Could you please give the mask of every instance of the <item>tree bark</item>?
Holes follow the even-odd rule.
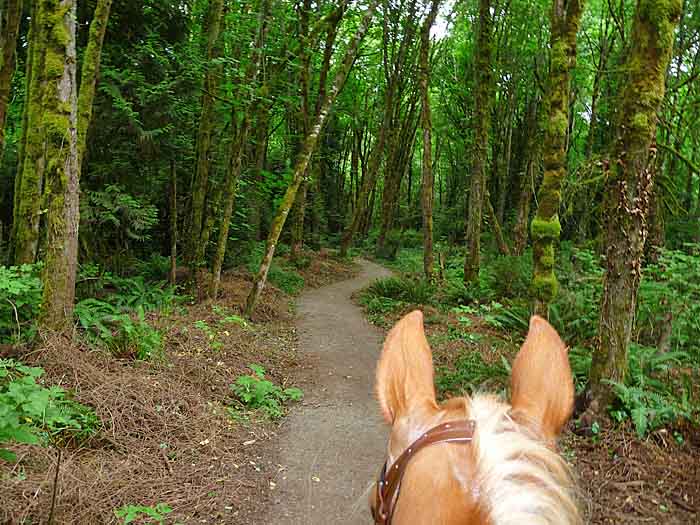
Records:
[[[76,44],[75,38],[76,24],[76,0],[63,0],[58,3],[52,0],[42,0],[41,7],[47,35],[44,102],[43,113],[46,135],[46,195],[48,234],[43,274],[43,294],[39,321],[41,328],[60,331],[68,329],[72,324],[77,266],[79,210],[79,165],[77,117]]]
[[[265,254],[247,299],[244,312],[246,317],[250,318],[254,310],[265,285],[267,276],[278,240],[290,209],[294,201],[296,193],[303,178],[323,127],[334,101],[343,87],[358,52],[360,43],[368,30],[379,0],[373,0],[367,9],[356,32],[355,36],[347,50],[331,88],[317,116],[314,124],[310,129],[295,165],[292,181],[286,192],[273,220],[267,240]]]
[[[432,280],[434,259],[433,250],[433,196],[434,181],[432,159],[432,128],[429,90],[430,68],[429,60],[430,38],[430,30],[435,21],[440,2],[440,0],[433,0],[430,11],[422,27],[421,34],[421,43],[419,60],[420,64],[420,75],[419,79],[422,105],[421,118],[421,124],[423,135],[423,148],[421,182],[421,202],[422,206],[423,246],[424,250],[423,257],[424,273],[427,280]]]
[[[389,72],[387,41],[389,37],[385,19],[385,26],[383,34],[384,42],[384,62],[386,82],[383,117],[378,136],[370,154],[367,172],[364,176],[358,198],[356,207],[351,220],[345,229],[341,240],[340,253],[341,257],[345,257],[354,238],[368,213],[370,194],[374,191],[379,175],[379,170],[385,155],[385,146],[388,134],[392,132],[393,128],[395,109],[395,104],[400,104],[401,97],[397,96],[400,80],[400,76],[404,71],[404,66],[409,47],[413,40],[414,25],[413,21],[415,14],[417,3],[411,1],[407,16],[408,26],[404,33],[395,59]]]
[[[87,132],[92,119],[93,105],[100,65],[104,39],[107,29],[112,0],[98,0],[90,27],[88,41],[81,66],[81,79],[78,100],[78,166],[81,167],[86,148]]]
[[[382,192],[381,221],[376,251],[380,257],[390,257],[394,255],[395,246],[386,246],[387,235],[395,229],[395,216],[401,190],[402,179],[407,170],[414,144],[419,119],[416,114],[418,98],[416,93],[409,102],[410,106],[397,130],[393,131],[385,168],[384,187]]]
[[[215,102],[218,95],[221,76],[221,67],[214,64],[215,60],[221,56],[222,48],[220,38],[224,13],[224,0],[210,0],[207,15],[207,61],[197,140],[197,158],[194,177],[192,184],[192,197],[187,240],[186,258],[192,274],[196,275],[197,270],[203,263],[206,246],[202,239],[202,232],[205,222],[206,198],[209,191],[209,176],[213,160],[213,150],[212,137],[215,125]]]
[[[0,14],[0,159],[4,150],[4,131],[12,77],[15,69],[15,58],[17,43],[17,39],[22,12],[22,8],[23,0],[6,0],[5,4]]]
[[[301,136],[306,137],[310,124],[309,94],[311,51],[308,47],[309,27],[309,16],[311,9],[311,0],[303,0],[300,10],[300,29],[298,37],[300,42],[299,55],[301,65],[299,73],[300,111],[298,115],[301,130]],[[291,215],[291,233],[290,254],[291,260],[297,260],[303,248],[307,184],[306,175],[297,193]],[[299,143],[295,139],[295,144]]]
[[[550,66],[546,97],[546,110],[548,114],[543,146],[544,164],[544,175],[538,194],[538,208],[531,225],[531,232],[533,243],[533,274],[532,287],[534,295],[535,312],[546,317],[548,313],[549,304],[557,294],[558,284],[554,271],[555,257],[555,246],[559,239],[561,228],[559,217],[559,210],[561,199],[561,186],[567,171],[566,160],[567,140],[569,120],[570,76],[576,62],[576,39],[585,0],[554,0],[551,13]]]
[[[526,120],[526,148],[525,155],[527,156],[525,172],[520,181],[520,192],[515,225],[513,231],[513,254],[522,256],[527,245],[528,237],[528,227],[531,203],[540,162],[540,149],[538,141],[539,134],[539,121],[538,117],[539,107],[539,102],[536,97],[528,105]]]
[[[242,158],[251,124],[251,114],[257,97],[251,94],[249,99],[244,108],[241,125],[237,136],[233,138],[228,159],[226,179],[224,185],[224,212],[221,220],[216,250],[212,263],[211,279],[208,293],[210,298],[216,298],[218,290],[228,239],[228,235],[242,168]],[[247,85],[251,92],[257,94],[258,88],[258,76],[262,66],[263,56],[263,49],[268,27],[268,20],[270,12],[270,0],[263,0],[260,11],[257,36],[252,53],[251,64],[247,74]]]
[[[30,264],[36,261],[38,247],[40,218],[44,180],[45,157],[43,103],[44,87],[46,83],[44,66],[47,43],[47,33],[44,22],[45,8],[42,2],[35,2],[32,8],[32,15],[29,44],[23,136],[20,148],[20,163],[15,186],[15,194],[12,242],[13,246],[13,259],[15,264]]]
[[[170,258],[171,262],[170,273],[170,283],[175,286],[176,282],[177,258],[177,223],[178,219],[177,210],[177,177],[176,164],[174,159],[171,159],[170,174],[171,183],[170,184],[170,198],[169,202],[170,214]]]
[[[491,201],[490,196],[487,190],[484,200],[486,205],[488,214],[491,218],[493,222],[493,230],[499,251],[503,255],[510,256],[511,254],[509,247],[505,239],[499,219]]]
[[[479,21],[474,63],[475,67],[474,74],[475,81],[474,100],[474,118],[475,124],[473,162],[470,188],[466,235],[467,245],[464,267],[464,279],[465,285],[478,280],[480,265],[480,242],[483,204],[485,192],[487,155],[489,140],[491,93],[491,42],[492,22],[490,10],[491,6],[491,0],[479,0]]]
[[[606,267],[600,313],[599,342],[594,351],[588,386],[589,414],[602,414],[613,396],[609,381],[624,381],[628,367],[627,350],[631,335],[641,274],[641,260],[647,233],[647,223],[654,172],[651,168],[656,155],[654,140],[656,135],[657,113],[665,93],[665,76],[672,53],[675,29],[681,14],[682,0],[638,0],[632,30],[632,42],[625,69],[627,73],[623,91],[619,127],[607,176],[607,187],[604,208],[606,228]]]

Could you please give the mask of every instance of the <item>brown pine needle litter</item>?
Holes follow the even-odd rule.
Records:
[[[274,383],[291,387],[290,377],[301,365],[296,358],[296,337],[289,305],[290,297],[268,284],[252,325],[218,324],[222,316],[213,313],[212,302],[203,302],[170,314],[150,314],[148,321],[165,332],[166,357],[160,364],[118,359],[104,351],[94,351],[83,343],[56,338],[47,339],[23,360],[45,369],[44,382],[74,391],[76,400],[93,408],[105,427],[91,442],[63,449],[53,524],[85,524],[118,523],[113,510],[129,504],[150,506],[162,502],[174,509],[167,519],[183,523],[247,523],[264,502],[268,491],[268,475],[258,466],[264,461],[256,455],[256,443],[263,444],[277,425],[253,414],[247,422],[233,419],[226,408],[237,405],[229,387],[239,375],[249,373],[249,363],[263,364]],[[0,461],[0,523],[45,523],[49,515],[57,455],[56,449],[23,445],[10,447],[19,456],[16,465]],[[308,285],[319,285],[351,276],[355,268],[323,254],[312,256],[307,268],[299,270]],[[243,271],[225,274],[216,304],[237,315],[250,286],[250,276]],[[213,351],[207,335],[193,326],[200,319],[215,328],[221,347]]]

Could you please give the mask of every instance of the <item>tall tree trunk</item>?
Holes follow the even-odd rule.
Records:
[[[169,202],[170,220],[170,254],[171,264],[169,281],[172,285],[176,285],[177,255],[177,224],[178,220],[177,209],[177,178],[176,163],[174,159],[171,159],[170,174],[170,198]]]
[[[383,34],[384,42],[384,63],[386,82],[383,117],[378,136],[370,155],[368,170],[363,179],[356,206],[352,219],[345,229],[341,240],[340,255],[345,258],[356,233],[361,230],[361,225],[368,211],[370,193],[374,191],[379,175],[379,170],[385,155],[385,145],[388,136],[393,130],[394,117],[396,113],[396,105],[400,106],[401,99],[399,95],[400,77],[404,72],[404,67],[408,51],[413,41],[415,26],[414,20],[417,3],[411,2],[406,16],[407,24],[396,57],[389,72],[387,42],[389,38],[385,17],[384,22],[385,26]]]
[[[680,17],[682,4],[681,0],[638,0],[632,30],[632,42],[625,69],[627,73],[622,95],[621,118],[607,177],[606,197],[604,203],[606,230],[606,267],[600,313],[599,342],[594,352],[588,387],[590,405],[588,414],[600,415],[613,397],[609,381],[624,381],[628,367],[627,350],[631,335],[635,314],[637,293],[641,276],[641,260],[647,232],[647,218],[653,184],[652,164],[656,154],[654,139],[656,135],[657,112],[664,97],[666,72],[672,53],[675,29]]]
[[[466,235],[467,245],[464,267],[464,282],[469,283],[478,280],[480,265],[480,244],[482,213],[486,183],[486,169],[489,140],[491,93],[491,42],[492,22],[490,10],[491,6],[491,0],[479,0],[479,21],[474,64],[474,76],[475,80],[474,101],[475,141],[473,155],[473,163],[470,188]]]
[[[395,229],[396,215],[403,177],[406,172],[415,141],[416,132],[419,121],[416,115],[417,103],[417,97],[410,101],[410,106],[398,130],[394,131],[385,166],[384,188],[382,193],[381,220],[376,252],[380,257],[392,257],[396,246],[386,246],[387,236]]]
[[[12,242],[13,248],[13,259],[15,264],[35,263],[38,248],[40,216],[42,207],[42,197],[44,182],[45,155],[43,105],[43,94],[46,81],[44,67],[47,42],[47,33],[44,21],[45,9],[42,2],[35,2],[32,8],[32,15],[28,55],[23,135],[20,150],[21,154],[18,174],[15,185],[14,213]]]
[[[570,76],[576,62],[576,39],[585,0],[553,0],[551,16],[550,56],[550,67],[546,98],[546,110],[548,114],[543,146],[544,164],[544,175],[538,194],[538,208],[531,225],[531,232],[533,243],[533,288],[536,313],[547,317],[549,304],[556,296],[558,285],[554,272],[555,256],[555,246],[559,239],[561,228],[559,217],[559,210],[561,199],[561,186],[567,172],[566,159],[567,136],[569,120]]]
[[[263,172],[267,155],[268,141],[268,128],[271,108],[269,104],[263,103],[259,105],[255,123],[255,146],[254,159],[251,177],[254,189],[254,196],[250,203],[250,208],[249,221],[252,232],[253,239],[257,241],[261,240],[262,202],[263,196],[260,190],[263,180]]]
[[[310,121],[310,115],[309,100],[311,51],[308,47],[309,27],[309,16],[311,9],[311,0],[303,0],[300,10],[299,18],[300,22],[299,41],[300,39],[299,56],[301,65],[299,73],[300,111],[298,118],[301,136],[307,137]],[[290,255],[292,260],[298,259],[303,248],[306,199],[308,183],[305,176],[297,193],[291,215],[291,232]]]
[[[381,164],[384,157],[384,147],[386,139],[386,129],[390,125],[391,117],[391,111],[390,107],[393,106],[393,95],[387,86],[387,93],[385,97],[385,105],[383,122],[379,130],[379,134],[371,152],[367,172],[363,178],[354,212],[348,225],[345,229],[341,240],[340,257],[346,257],[351,244],[356,232],[361,231],[360,227],[368,211],[370,193],[374,191],[379,174]]]
[[[92,119],[93,104],[99,72],[104,39],[108,23],[112,0],[98,0],[90,27],[88,41],[81,66],[81,79],[78,100],[78,166],[81,167],[86,148],[87,138],[87,132]]]
[[[513,251],[515,255],[522,255],[527,245],[530,208],[535,185],[536,175],[539,169],[540,159],[540,150],[538,138],[540,134],[538,122],[539,100],[535,97],[528,105],[525,130],[527,136],[525,153],[527,157],[524,175],[520,179],[520,186],[516,220],[513,232]]]
[[[76,44],[75,38],[76,24],[76,0],[62,0],[59,4],[52,0],[42,0],[40,4],[47,33],[45,85],[43,116],[46,128],[46,194],[48,234],[43,274],[43,292],[40,316],[40,325],[43,329],[64,330],[72,325],[77,267],[79,213],[79,164],[77,121]]]
[[[346,3],[342,3],[333,12],[328,23],[328,29],[324,46],[324,54],[321,69],[319,75],[319,87],[315,105],[314,116],[318,115],[326,95],[326,86],[334,47],[337,36],[337,29],[346,7]],[[317,250],[321,248],[321,222],[324,205],[324,201],[321,189],[323,184],[321,180],[326,162],[317,156],[313,162],[311,180],[313,185],[312,220],[312,247]],[[334,213],[341,213],[340,205]],[[336,204],[340,204],[341,199],[336,199]]]
[[[511,170],[512,148],[514,121],[517,107],[516,87],[513,85],[509,91],[509,106],[507,118],[507,123],[505,143],[505,151],[503,157],[503,163],[499,172],[499,192],[497,198],[497,217],[500,224],[504,224],[507,219],[505,215],[506,205],[508,198],[511,185]]]
[[[610,13],[608,7],[604,6],[604,20],[600,23],[605,25],[601,28],[600,40],[598,45],[599,49],[598,60],[594,77],[589,127],[586,142],[585,152],[586,158],[590,158],[593,153],[595,140],[597,122],[598,118],[598,109],[602,80],[606,74],[608,59],[613,48],[615,39],[616,32],[609,32],[610,18]]]
[[[267,276],[278,240],[290,209],[295,199],[296,193],[303,178],[323,127],[331,108],[343,86],[357,55],[360,43],[368,30],[379,0],[373,0],[367,9],[356,32],[355,36],[347,50],[331,88],[317,116],[314,124],[310,129],[295,165],[292,181],[285,194],[271,225],[264,256],[245,305],[245,316],[250,318],[254,310],[265,285]]]
[[[22,12],[22,8],[23,0],[5,0],[5,4],[0,12],[0,159],[4,150],[4,131],[12,77],[15,69],[15,53],[17,45],[17,39]]]
[[[202,232],[205,222],[206,198],[209,191],[208,183],[213,160],[213,145],[212,140],[215,124],[215,103],[219,88],[222,70],[220,66],[215,65],[215,61],[221,54],[222,48],[220,38],[224,13],[224,0],[210,0],[207,15],[207,60],[197,140],[197,151],[195,171],[191,189],[192,197],[186,248],[186,261],[189,266],[193,276],[197,275],[197,270],[203,263],[206,246],[202,239]]]
[[[242,159],[251,125],[251,114],[258,94],[258,76],[262,66],[264,44],[267,32],[271,0],[263,0],[260,11],[257,35],[250,66],[246,75],[248,88],[252,91],[248,101],[244,108],[241,125],[237,136],[233,138],[228,159],[226,179],[224,185],[224,212],[221,220],[217,245],[212,264],[211,280],[208,293],[210,298],[216,298],[218,290],[228,239],[228,235],[242,168]]]
[[[419,79],[422,109],[421,114],[421,124],[423,135],[423,146],[421,184],[422,221],[423,233],[423,259],[424,273],[427,280],[432,280],[434,255],[433,254],[433,196],[434,181],[432,159],[432,128],[429,90],[430,68],[429,58],[430,42],[430,30],[435,21],[440,2],[440,0],[433,0],[430,11],[421,29],[421,43],[419,61]]]
[[[510,256],[511,254],[509,247],[504,236],[500,222],[492,204],[489,193],[487,190],[484,200],[487,210],[488,215],[490,216],[493,222],[493,230],[494,234],[500,254],[503,255]]]

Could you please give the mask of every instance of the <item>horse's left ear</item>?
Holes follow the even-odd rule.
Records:
[[[399,417],[407,414],[413,409],[419,406],[437,407],[435,397],[433,364],[431,351],[423,329],[423,314],[419,311],[414,311],[400,320],[387,335],[377,370],[376,389],[378,400],[385,420],[391,425]]]
[[[512,387],[511,403],[516,415],[519,411],[531,422],[535,423],[547,439],[553,440],[559,435],[573,412],[574,389],[572,375],[566,347],[556,331],[546,320],[538,316],[532,316],[527,337],[513,363],[511,382]]]

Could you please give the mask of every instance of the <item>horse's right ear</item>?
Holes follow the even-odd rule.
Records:
[[[391,425],[399,417],[407,414],[419,406],[437,407],[435,398],[434,375],[431,351],[423,329],[423,314],[419,311],[414,311],[400,320],[387,335],[377,370],[376,391],[382,413],[386,421]]]
[[[553,440],[559,435],[573,412],[574,387],[567,349],[555,329],[545,320],[538,316],[533,316],[530,321],[529,332],[513,364],[511,382],[511,403],[515,413],[523,413],[528,421],[535,423],[547,439]]]

